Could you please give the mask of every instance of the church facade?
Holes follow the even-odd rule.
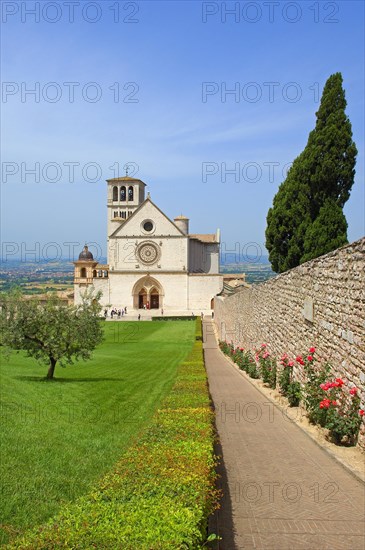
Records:
[[[150,310],[158,315],[163,308],[164,314],[205,313],[211,310],[213,298],[223,289],[223,277],[219,272],[220,234],[218,229],[215,234],[189,234],[189,219],[181,215],[172,220],[162,212],[152,200],[149,194],[145,197],[146,184],[140,180],[126,176],[107,180],[107,265],[102,265],[95,261],[90,251],[85,247],[75,264],[74,283],[75,303],[80,303],[83,291],[89,287],[102,292],[101,304],[105,307],[111,307],[119,309],[127,307],[128,311]]]

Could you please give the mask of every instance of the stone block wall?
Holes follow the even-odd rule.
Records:
[[[333,366],[334,374],[344,378],[361,391],[362,399],[362,408],[365,408],[365,237],[335,251],[297,267],[266,282],[243,289],[229,297],[216,297],[214,306],[216,322],[219,338],[248,349],[257,347],[262,343],[267,343],[272,354],[280,355],[286,352],[291,357],[307,352],[311,345],[317,348],[317,358],[323,361],[329,361]],[[365,435],[361,433],[360,444],[365,447]],[[301,371],[296,371],[297,376],[301,379]]]

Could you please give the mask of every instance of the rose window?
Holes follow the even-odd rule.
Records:
[[[143,243],[138,247],[137,252],[137,256],[140,261],[145,264],[152,264],[156,262],[159,257],[159,250],[157,245],[153,243],[147,242],[149,243]]]

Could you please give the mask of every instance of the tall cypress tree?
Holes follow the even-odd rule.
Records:
[[[266,242],[266,246],[270,253],[269,257],[272,267],[275,272],[283,272],[299,264],[303,252],[305,235],[307,226],[311,223],[310,215],[309,188],[303,181],[303,175],[302,170],[303,164],[302,153],[294,162],[288,173],[286,180],[280,186],[278,192],[274,197],[273,206],[269,211],[267,217]]]
[[[342,209],[349,197],[354,180],[357,150],[352,138],[351,124],[345,112],[346,104],[345,94],[342,85],[342,75],[337,73],[329,77],[324,88],[314,130],[310,134],[305,149],[295,160],[285,180],[280,186],[267,217],[266,244],[273,269],[277,272],[283,272],[308,260],[326,253],[347,242],[347,224]],[[329,212],[332,226],[326,222]],[[336,229],[339,234],[333,234]]]
[[[317,217],[308,227],[305,234],[304,243],[304,253],[301,259],[301,264],[311,259],[315,258],[333,250],[347,243],[347,221],[340,206],[332,198],[328,198],[321,208]]]
[[[327,199],[331,197],[342,209],[349,197],[354,181],[357,150],[356,146],[352,139],[352,130],[351,123],[345,112],[346,104],[345,93],[342,85],[343,81],[341,73],[337,73],[329,77],[324,88],[319,109],[316,115],[317,119],[315,129],[310,133],[306,150],[308,157],[311,199],[311,216],[314,220]]]

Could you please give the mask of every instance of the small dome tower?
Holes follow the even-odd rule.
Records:
[[[74,283],[80,285],[88,285],[93,283],[94,272],[95,268],[98,264],[98,262],[94,260],[93,254],[89,250],[86,244],[85,245],[79,256],[77,261],[73,262],[75,266],[74,279]]]
[[[84,260],[88,261],[92,261],[94,260],[93,255],[88,249],[88,245],[87,247],[86,243],[83,249],[79,255],[79,261],[84,261]]]

